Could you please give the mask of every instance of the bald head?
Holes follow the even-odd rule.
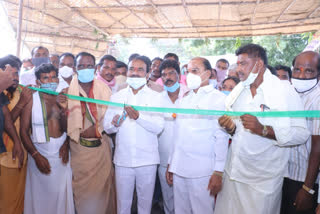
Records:
[[[292,76],[293,78],[302,79],[311,79],[316,77],[319,76],[320,70],[320,57],[318,53],[316,52],[311,51],[301,52],[298,56],[297,55],[294,59],[292,64],[293,66]]]

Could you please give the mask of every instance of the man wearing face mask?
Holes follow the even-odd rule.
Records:
[[[158,170],[159,177],[163,198],[164,205],[164,209],[166,214],[174,214],[173,187],[166,182],[166,171],[168,163],[168,158],[174,143],[175,135],[174,123],[175,123],[176,114],[172,113],[168,113],[164,115],[165,122],[164,129],[161,133],[159,137],[159,146],[160,164]],[[187,87],[179,83],[180,79],[180,71],[179,64],[174,60],[165,60],[160,66],[161,77],[164,83],[164,89],[166,90],[161,93],[162,101],[162,106],[170,108],[175,108],[178,101],[187,91]]]
[[[164,122],[162,115],[158,113],[148,112],[141,112],[134,109],[131,105],[155,107],[161,107],[160,94],[150,89],[146,84],[146,76],[150,68],[146,57],[138,56],[129,62],[129,69],[127,75],[127,79],[128,87],[121,90],[111,97],[111,102],[124,103],[124,108],[114,107],[109,107],[104,119],[104,129],[108,134],[117,133],[114,157],[117,197],[117,213],[130,213],[134,189],[136,187],[138,202],[138,211],[142,214],[149,214],[151,210],[157,168],[157,164],[159,164],[158,141],[157,135],[163,130]]]
[[[217,117],[213,116],[199,115],[189,115],[177,114],[175,124],[175,136],[173,148],[169,156],[168,162],[167,181],[169,185],[173,185],[175,213],[185,213],[183,214],[201,213],[212,214],[214,210],[214,196],[222,189],[222,178],[228,147],[228,135],[219,126]],[[187,85],[190,90],[178,103],[178,108],[218,110],[224,110],[224,105],[225,95],[208,84],[212,68],[208,59],[197,57],[191,60],[188,64]]]
[[[46,63],[50,63],[49,53],[48,49],[42,46],[38,46],[34,48],[33,48],[31,52],[32,59],[32,63],[34,66],[32,69],[27,71],[20,74],[20,84],[25,85],[36,85],[36,79],[35,72],[35,68],[39,67],[42,64]]]
[[[74,58],[75,58],[73,54],[67,52],[62,54],[61,55],[59,59],[59,83],[58,87],[56,91],[60,93],[64,89],[68,88],[71,82],[73,73],[74,73],[75,68],[74,64],[75,66]]]
[[[304,144],[290,148],[289,172],[284,181],[281,214],[296,214],[300,213],[307,214],[315,213],[315,209],[317,204],[317,194],[319,178],[318,177],[319,172],[320,156],[320,118],[307,118],[307,126],[312,136],[306,140]],[[291,81],[293,86],[300,96],[305,110],[320,110],[320,90],[318,82],[318,78],[320,73],[320,62],[319,53],[309,51],[307,52],[303,52],[296,56],[292,64],[293,68]]]
[[[216,63],[216,64],[215,68],[217,72],[217,76],[218,86],[220,86],[222,81],[226,78],[228,69],[229,67],[229,62],[225,59],[219,59]]]
[[[289,157],[289,150],[284,146],[292,146],[304,143],[310,135],[306,127],[306,120],[303,118],[293,118],[281,117],[277,118],[267,117],[257,117],[247,114],[236,118],[228,116],[223,116],[219,118],[219,122],[220,126],[233,136],[229,154],[225,169],[223,187],[217,198],[215,214],[245,214],[249,213],[270,214],[276,214],[280,212],[281,194],[283,179],[287,170],[287,165]],[[291,110],[288,106],[287,99],[289,95],[280,80],[275,76],[266,68],[268,63],[265,49],[258,45],[254,44],[249,44],[239,48],[236,52],[238,58],[237,65],[237,71],[241,81],[231,92],[226,99],[226,107],[228,111],[240,111],[247,112],[286,111]],[[298,105],[295,110],[302,110],[302,106],[300,102],[300,109]]]
[[[61,104],[57,102],[57,96],[40,92],[35,92],[23,110],[21,116],[21,124],[20,133],[23,144],[29,154],[27,166],[26,187],[25,191],[24,210],[25,214],[61,213],[70,214],[74,214],[74,207],[72,189],[72,174],[69,159],[69,141],[66,134],[67,124],[67,116],[66,111]],[[52,91],[56,90],[58,83],[58,71],[52,64],[43,64],[36,68],[35,73],[37,80],[37,84],[40,88]],[[32,133],[30,137],[30,129],[32,129]],[[43,203],[44,200],[51,203]]]
[[[111,153],[107,137],[103,131],[103,118],[108,107],[105,105],[100,105],[93,103],[87,103],[69,99],[68,102],[68,134],[71,140],[70,144],[71,156],[71,163],[73,174],[73,188],[75,207],[78,214],[99,213],[108,213],[112,214],[116,212],[115,204],[114,171],[111,160]],[[99,79],[95,79],[95,58],[92,54],[85,52],[81,52],[75,57],[76,65],[76,73],[74,74],[68,90],[68,94],[108,101],[111,95],[111,89]]]

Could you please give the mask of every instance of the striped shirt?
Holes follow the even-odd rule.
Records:
[[[297,181],[304,182],[307,172],[308,166],[308,162],[311,149],[311,136],[310,136],[305,144],[304,144],[290,148],[289,170],[289,174],[288,178]],[[304,106],[304,110],[320,110],[320,87],[318,83],[318,86],[311,90],[305,93],[299,93],[301,99]],[[312,135],[320,135],[320,118],[307,118],[307,126]],[[319,177],[316,182],[318,184]]]

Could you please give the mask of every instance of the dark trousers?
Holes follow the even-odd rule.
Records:
[[[296,181],[286,178],[284,180],[282,192],[282,197],[281,210],[280,214],[315,214],[316,206],[317,208],[318,188],[318,184],[315,184],[314,188],[315,192],[313,196],[314,206],[312,209],[304,211],[296,211],[295,206],[293,206],[294,201],[295,203],[296,196],[299,190],[302,188],[303,182]]]

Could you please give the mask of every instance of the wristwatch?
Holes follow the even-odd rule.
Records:
[[[266,125],[264,125],[263,128],[262,132],[262,136],[265,137],[268,135],[268,130]]]
[[[304,184],[303,184],[302,188],[310,194],[313,195],[315,192],[316,191],[308,187]]]

